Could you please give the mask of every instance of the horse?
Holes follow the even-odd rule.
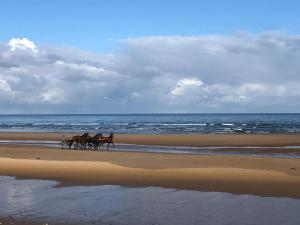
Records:
[[[83,135],[77,135],[72,137],[74,140],[74,148],[76,149],[80,148],[81,149],[87,149],[87,144],[90,142],[91,138],[88,133],[84,133]]]
[[[107,137],[102,136],[102,135],[100,132],[99,141],[100,147],[106,143],[107,143],[107,150],[109,150],[109,145],[112,144],[113,144],[113,147],[115,147],[113,139],[114,136],[113,133],[109,133],[111,134]]]
[[[65,135],[62,135],[61,141],[60,146],[61,144],[61,149],[64,149],[64,146],[68,147],[70,149],[73,143],[74,143],[74,139],[72,138],[68,138],[70,139],[65,140]]]
[[[73,138],[69,138],[73,140],[74,148],[74,149],[78,149],[79,147],[79,143],[80,135],[76,135],[76,136],[71,137]]]
[[[63,135],[61,142],[61,148],[63,149],[64,146],[68,147],[70,150],[73,144],[75,150],[76,149],[89,149],[94,148],[95,150],[101,148],[102,145],[107,144],[107,150],[109,150],[110,143],[111,144],[115,147],[113,139],[113,133],[109,133],[111,134],[107,137],[105,137],[101,134],[103,133],[98,133],[91,137],[88,133],[84,133],[83,135],[77,135],[65,140]]]
[[[70,150],[74,142],[74,139],[73,138],[69,138],[71,139],[67,139],[65,142],[65,144]]]
[[[99,141],[99,137],[103,136],[102,135],[101,133],[98,133],[96,134],[88,140],[88,147],[90,148],[94,148],[95,150],[99,148],[100,143]]]

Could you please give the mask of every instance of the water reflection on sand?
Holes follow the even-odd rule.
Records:
[[[34,201],[32,198],[34,197],[32,193],[32,187],[28,186],[24,188],[20,188],[18,184],[14,185],[10,185],[7,190],[6,193],[7,193],[6,198],[7,207],[9,210],[10,211],[20,211],[24,209],[25,207],[27,210],[31,210],[31,205]],[[1,187],[1,192],[3,191]]]
[[[0,178],[0,217],[12,216],[17,219],[37,221],[52,223],[93,224],[115,224],[148,225],[155,224],[172,225],[217,224],[221,225],[234,224],[254,225],[256,224],[289,225],[300,224],[300,219],[299,215],[300,207],[300,200],[287,198],[270,198],[245,195],[234,195],[226,193],[209,192],[189,191],[159,188],[155,187],[141,188],[130,188],[106,185],[101,186],[52,187],[58,183],[51,181],[29,180],[16,180],[13,178],[4,176]]]

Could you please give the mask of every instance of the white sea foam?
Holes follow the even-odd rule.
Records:
[[[157,125],[168,126],[205,126],[208,124],[204,123],[162,123],[164,124],[159,124]]]

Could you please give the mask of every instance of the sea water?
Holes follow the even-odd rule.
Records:
[[[207,133],[293,133],[300,132],[300,114],[94,114],[90,115],[86,114],[83,115],[61,114],[59,115],[0,115],[0,131],[8,132],[10,131],[19,132],[23,131],[40,132],[46,131],[55,132],[83,132],[85,131],[92,132],[138,133],[153,134],[167,133],[172,134]]]

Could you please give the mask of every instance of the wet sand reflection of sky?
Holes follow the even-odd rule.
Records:
[[[282,225],[300,225],[300,219],[299,214],[300,208],[300,199],[282,198],[260,197],[248,195],[235,195],[227,193],[190,191],[160,188],[155,187],[139,188],[130,188],[110,185],[96,186],[53,187],[58,182],[52,181],[30,180],[16,180],[11,177],[0,176],[0,217],[12,216],[21,219],[24,214],[28,220],[51,223],[94,224],[122,224],[143,225],[155,224],[174,225],[214,224],[223,225],[234,224],[259,225],[263,224]]]

